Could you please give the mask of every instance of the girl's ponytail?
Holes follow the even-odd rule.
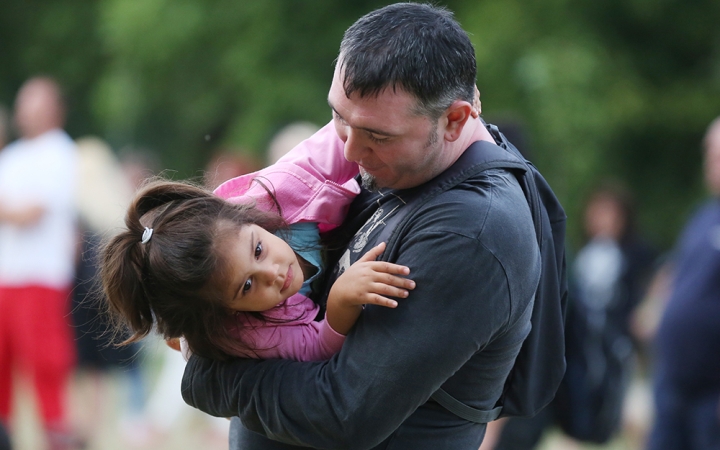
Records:
[[[104,296],[108,301],[110,315],[116,325],[123,319],[134,333],[123,344],[134,342],[147,335],[152,330],[154,321],[150,300],[147,296],[142,286],[142,251],[138,231],[134,229],[122,232],[111,239],[103,248],[101,255],[100,277],[102,282]]]
[[[102,249],[100,276],[111,314],[116,319],[114,323],[124,320],[133,333],[123,344],[127,344],[138,341],[152,331],[155,321],[150,294],[146,291],[143,276],[148,270],[148,247],[150,239],[143,243],[143,238],[146,228],[154,227],[153,220],[162,209],[172,202],[193,198],[208,197],[210,194],[195,186],[161,181],[149,182],[140,190],[128,209],[125,219],[126,230],[112,238]]]

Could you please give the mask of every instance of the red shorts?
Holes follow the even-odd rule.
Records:
[[[76,358],[73,330],[69,310],[69,290],[60,290],[38,286],[27,286],[23,287],[0,287],[0,419],[9,419],[12,393],[12,369],[16,368],[23,374],[31,376],[40,404],[40,412],[46,422],[58,422],[63,420],[67,382]]]

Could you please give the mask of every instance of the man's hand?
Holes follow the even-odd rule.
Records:
[[[415,282],[399,275],[409,275],[410,271],[408,267],[386,262],[376,261],[385,249],[385,243],[381,243],[369,251],[351,266],[335,281],[328,296],[327,315],[328,322],[335,331],[341,334],[346,334],[356,321],[362,309],[362,305],[373,304],[393,308],[397,307],[397,302],[387,296],[406,298],[409,294],[409,290],[414,289]]]

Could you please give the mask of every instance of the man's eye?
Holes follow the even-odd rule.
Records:
[[[262,253],[263,248],[262,247],[262,243],[259,242],[256,246],[254,254],[254,255],[257,260]]]
[[[342,123],[344,122],[344,120],[334,109],[332,112],[334,118]]]
[[[253,280],[250,279],[246,280],[243,286],[242,291],[243,293],[247,292],[251,289],[252,285],[252,281]]]
[[[369,134],[369,136],[370,140],[376,143],[382,143],[388,141],[389,138],[386,137],[382,138],[376,136],[372,134]]]

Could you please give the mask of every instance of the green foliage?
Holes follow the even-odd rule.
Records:
[[[204,166],[212,151],[224,147],[260,155],[274,132],[286,123],[305,119],[323,125],[331,117],[325,101],[342,32],[361,15],[386,3],[381,1],[297,0],[232,1],[228,0],[6,0],[0,24],[0,103],[10,104],[19,85],[29,76],[42,72],[59,78],[71,100],[68,129],[73,136],[93,133],[108,139],[115,148],[127,146],[150,148],[159,154],[164,168],[177,170],[181,176],[191,176]],[[477,46],[478,84],[482,93],[484,117],[491,122],[515,121],[523,125],[528,142],[525,148],[559,194],[568,211],[573,245],[580,244],[579,214],[586,194],[599,180],[610,177],[625,181],[637,194],[641,212],[641,226],[663,247],[670,246],[691,208],[702,198],[700,143],[705,127],[720,111],[720,33],[715,19],[720,16],[720,4],[714,0],[608,0],[600,3],[588,0],[450,0],[446,2]]]
[[[339,3],[324,0],[255,2],[182,0],[149,0],[134,2],[107,0],[100,5],[99,28],[105,50],[114,55],[112,64],[104,74],[96,91],[95,110],[107,126],[107,133],[117,142],[144,142],[159,150],[165,159],[185,171],[201,168],[211,149],[223,146],[248,149],[252,152],[260,152],[274,131],[286,123],[302,119],[324,124],[329,118],[325,100],[339,41],[344,30],[363,9],[361,4],[349,8]]]
[[[637,195],[641,213],[640,224],[660,246],[669,247],[690,210],[702,196],[700,169],[700,142],[706,126],[720,111],[720,32],[712,18],[720,14],[720,3],[699,0],[691,5],[678,0],[601,2],[558,0],[552,2],[489,0],[479,3],[458,1],[455,10],[465,29],[472,33],[478,60],[478,79],[486,118],[513,116],[526,125],[531,136],[532,158],[551,182],[568,210],[571,242],[578,246],[581,239],[580,219],[582,204],[589,190],[603,178],[622,179]]]

